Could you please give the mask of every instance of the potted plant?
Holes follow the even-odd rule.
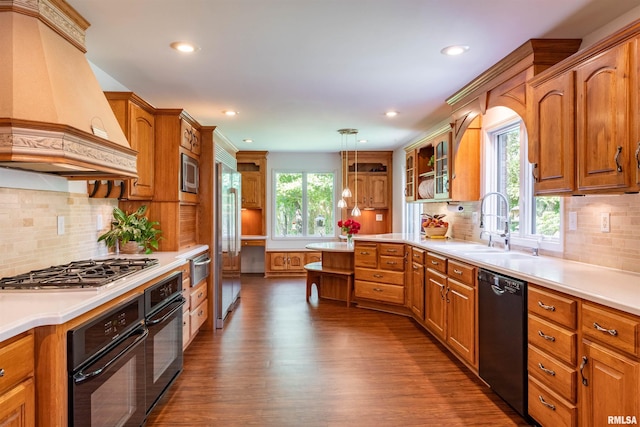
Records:
[[[142,205],[134,212],[129,214],[116,206],[113,211],[113,219],[110,230],[98,237],[98,242],[104,241],[108,247],[115,247],[118,245],[120,252],[129,253],[137,253],[143,250],[147,254],[152,253],[154,249],[158,250],[158,242],[161,231],[154,227],[160,224],[155,221],[149,221],[145,214],[147,210],[147,205]],[[132,250],[126,250],[130,242],[137,243]]]

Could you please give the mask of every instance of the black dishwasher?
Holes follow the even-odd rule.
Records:
[[[486,270],[480,269],[478,275],[479,297],[479,375],[497,394],[525,418],[527,418],[527,357],[526,344],[527,340],[526,303],[526,282]]]

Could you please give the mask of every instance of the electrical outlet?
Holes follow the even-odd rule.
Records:
[[[59,235],[63,235],[65,232],[65,223],[64,216],[57,216],[57,234]]]
[[[376,221],[380,222],[383,221],[383,214],[376,214]]]
[[[473,212],[472,215],[472,222],[473,224],[477,224],[478,222],[478,212]]]
[[[607,212],[602,212],[601,214],[600,231],[604,233],[606,233],[610,232],[610,214]]]
[[[576,231],[577,229],[577,212],[569,212],[569,230],[572,231]]]

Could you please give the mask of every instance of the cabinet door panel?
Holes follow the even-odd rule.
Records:
[[[575,157],[574,100],[574,72],[569,72],[548,81],[535,88],[533,94],[533,101],[534,127],[531,140],[535,154],[534,170],[535,188],[535,194],[572,192],[575,187],[574,171]]]
[[[627,179],[631,176],[628,159],[631,157],[629,139],[629,101],[630,89],[629,72],[630,66],[629,43],[611,49],[576,69],[576,96],[577,100],[576,119],[578,163],[578,190],[589,190],[623,188],[628,185]]]
[[[423,265],[415,262],[412,263],[411,280],[411,308],[413,312],[420,320],[424,320],[425,292],[425,281],[424,283],[425,275]]]
[[[261,197],[262,185],[261,172],[241,172],[242,180],[242,186],[241,190],[242,204],[243,208],[262,208]]]
[[[583,354],[587,358],[582,372],[587,382],[586,387],[582,381],[580,388],[583,407],[583,413],[581,418],[585,426],[592,426],[608,425],[609,416],[640,416],[640,363],[599,345],[583,339]]]
[[[18,385],[12,389],[0,396],[0,426],[21,427],[30,427],[35,426],[35,388],[32,378]]]
[[[445,293],[445,300],[447,304],[447,343],[466,360],[471,363],[475,363],[475,293],[473,288],[462,284],[449,278],[447,289]]]
[[[368,203],[367,207],[379,209],[386,208],[388,207],[388,186],[387,182],[388,182],[387,176],[376,176],[372,175],[368,177],[368,183],[367,187],[368,191]]]
[[[425,322],[430,331],[440,338],[444,339],[445,329],[445,304],[444,295],[446,287],[446,276],[440,274],[428,268],[427,271],[425,285]]]

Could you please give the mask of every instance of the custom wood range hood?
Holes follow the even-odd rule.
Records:
[[[136,177],[136,151],[132,149],[115,117],[85,56],[85,32],[90,24],[63,0],[0,0],[0,166],[55,174],[72,179]]]

